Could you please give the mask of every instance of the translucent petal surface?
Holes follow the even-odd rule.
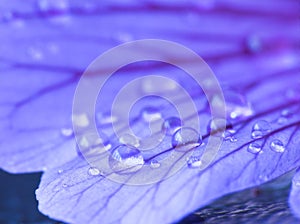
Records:
[[[299,219],[300,217],[300,174],[299,169],[297,173],[296,173],[292,183],[292,187],[290,195],[290,200],[289,198],[290,205],[295,214]]]

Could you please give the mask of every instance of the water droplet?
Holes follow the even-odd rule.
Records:
[[[272,141],[270,145],[270,147],[274,152],[283,153],[285,151],[285,147],[283,143],[281,143],[283,142],[277,139],[276,139]]]
[[[119,138],[119,142],[122,144],[129,145],[136,147],[138,147],[140,144],[139,140],[136,136],[126,133],[124,134]]]
[[[293,180],[293,185],[296,187],[300,187],[300,180]]]
[[[187,164],[189,168],[199,168],[202,164],[201,157],[196,156],[192,156],[188,159]]]
[[[61,186],[64,188],[67,188],[68,186],[69,185],[65,183]]]
[[[271,132],[272,128],[269,122],[268,122],[264,120],[260,120],[258,121],[254,124],[252,128],[252,132],[251,135],[253,139],[261,138],[262,137],[270,132]]]
[[[73,124],[78,127],[85,127],[89,126],[89,119],[87,115],[88,114],[73,114],[72,118],[73,120]]]
[[[41,50],[39,49],[34,47],[30,47],[28,50],[28,53],[33,59],[38,61],[43,59],[43,54]]]
[[[261,153],[262,148],[263,147],[259,144],[255,142],[251,143],[248,147],[248,152],[255,154],[259,153],[260,151]]]
[[[79,136],[77,148],[76,146],[78,156],[83,158],[88,157],[93,157],[99,155],[100,155],[104,152],[109,150],[111,148],[111,144],[108,138],[105,134],[101,133],[97,134],[86,133],[86,134],[80,137]]]
[[[109,162],[111,169],[118,173],[125,174],[135,172],[142,168],[144,164],[144,160],[142,155],[140,151],[136,148],[131,146],[125,145],[120,145],[113,150],[109,158]]]
[[[162,116],[160,112],[157,108],[151,107],[145,107],[144,109],[143,107],[142,113],[141,111],[142,115],[142,116],[144,120],[144,121],[149,122],[151,122],[161,119],[161,115]]]
[[[233,120],[238,119],[242,119],[250,116],[253,115],[254,111],[253,113],[252,105],[248,102],[247,98],[238,92],[233,90],[226,90],[223,92],[226,104],[226,109],[227,117]]]
[[[225,131],[222,136],[225,141],[236,142],[237,142],[237,138],[233,135],[237,132],[236,131],[232,129],[229,129]]]
[[[59,175],[60,174],[64,172],[62,171],[64,170],[60,169],[57,171]]]
[[[45,12],[52,10],[63,12],[68,10],[69,6],[68,0],[39,0],[38,3],[38,7],[40,11]]]
[[[182,125],[182,124],[181,120],[177,117],[171,117],[169,118],[168,118],[163,122],[162,127],[162,131],[168,135],[173,135]]]
[[[73,135],[73,130],[70,128],[62,128],[61,130],[61,134],[66,137],[69,137]]]
[[[104,125],[113,123],[117,121],[118,119],[118,117],[114,116],[109,113],[105,112],[107,113],[97,113],[96,116],[97,123],[100,125]]]
[[[286,123],[288,119],[284,117],[279,117],[277,120],[278,125],[279,124],[283,124]]]
[[[247,37],[246,43],[247,51],[250,53],[257,53],[262,50],[262,45],[261,41],[259,37],[255,35],[254,35]]]
[[[215,118],[211,120],[210,121],[207,127],[207,132],[211,134],[214,134],[226,129],[226,125],[227,121],[225,119],[219,118]]]
[[[151,168],[155,169],[160,167],[161,164],[156,160],[154,159],[150,161],[152,162],[150,164]]]
[[[172,146],[179,150],[186,148],[182,146],[188,146],[196,147],[202,144],[202,137],[195,129],[188,127],[183,127],[179,129],[173,134],[172,141]]]
[[[284,117],[288,118],[292,116],[292,112],[290,110],[286,109],[285,109],[281,111],[281,116]]]
[[[160,77],[156,78],[158,77],[148,76],[150,77],[145,76],[141,81],[141,91],[146,94],[149,95],[153,94],[154,95],[162,93],[166,94],[167,93],[173,94],[178,88],[178,84],[173,80],[167,79],[163,79]]]
[[[96,176],[101,175],[101,172],[98,168],[94,167],[90,167],[88,170],[88,174],[92,176]]]

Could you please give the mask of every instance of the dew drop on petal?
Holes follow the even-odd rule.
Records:
[[[237,132],[233,129],[229,129],[225,131],[222,136],[225,141],[236,142],[237,142],[237,138],[233,135]]]
[[[135,172],[142,168],[144,164],[144,159],[140,151],[136,148],[131,146],[125,145],[120,145],[114,149],[111,153],[109,159],[109,164],[112,170],[117,173],[124,174]]]
[[[188,127],[182,127],[175,132],[172,137],[172,146],[177,148],[179,149],[183,146],[190,146],[190,145],[194,147],[201,145],[202,141],[202,137],[195,129]]]
[[[195,156],[191,156],[187,161],[187,166],[190,168],[199,168],[202,164],[201,157]]]
[[[88,174],[92,176],[97,176],[101,174],[101,172],[98,168],[94,167],[90,167],[88,170]]]
[[[278,139],[276,139],[271,142],[270,147],[274,152],[283,153],[285,151],[285,147],[283,143]]]
[[[165,134],[169,135],[173,135],[182,125],[182,124],[181,120],[177,117],[171,117],[167,118],[163,123],[162,126],[162,130]]]
[[[156,160],[154,158],[152,161],[151,159],[150,166],[150,167],[154,169],[159,168],[161,164]]]
[[[59,175],[60,174],[64,172],[62,171],[64,170],[60,169],[57,171]]]
[[[269,133],[270,131],[271,133],[272,128],[269,122],[268,122],[264,120],[260,120],[258,121],[253,125],[252,130],[251,137],[254,139],[260,138]]]
[[[144,121],[148,123],[149,122],[151,122],[161,119],[161,115],[162,116],[160,112],[157,108],[151,107],[146,107],[142,109],[141,114]]]
[[[226,125],[227,121],[225,119],[219,118],[213,118],[215,119],[211,119],[207,127],[207,132],[211,134],[213,133],[217,133],[218,132],[226,129]]]
[[[69,137],[73,135],[73,130],[70,128],[62,128],[61,130],[61,134],[66,137]]]
[[[238,92],[237,92],[233,90],[225,90],[224,92],[224,96],[226,105],[226,109],[227,117],[230,119],[234,120],[239,119],[244,119],[254,114],[251,103],[247,100],[247,98]]]
[[[247,151],[251,153],[256,154],[260,152],[261,152],[262,148],[262,146],[258,143],[254,142],[252,143],[248,146],[248,147]]]

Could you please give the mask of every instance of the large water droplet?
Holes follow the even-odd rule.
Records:
[[[271,142],[270,147],[274,152],[283,153],[285,151],[285,147],[283,143],[278,139],[276,139]]]
[[[182,124],[181,120],[177,117],[169,117],[171,118],[167,118],[163,123],[162,126],[162,130],[165,134],[169,135],[173,135],[182,125]]]
[[[144,164],[144,159],[140,151],[136,148],[131,146],[125,145],[120,145],[113,150],[109,158],[109,162],[111,169],[117,173],[124,174],[135,172],[142,168]]]
[[[96,176],[101,175],[101,172],[98,168],[94,167],[90,167],[88,170],[88,174],[92,176]]]
[[[233,90],[225,90],[224,92],[224,96],[226,104],[226,107],[227,117],[233,120],[238,119],[242,119],[250,116],[254,113],[250,102],[248,102],[247,98],[238,92],[237,92]]]
[[[202,137],[195,129],[188,127],[183,127],[179,129],[173,134],[172,141],[172,146],[179,150],[186,148],[183,146],[187,146],[188,148],[193,147],[193,148],[198,146],[201,145],[202,141]]]
[[[187,164],[189,168],[199,168],[202,164],[201,157],[196,156],[192,156],[188,159]]]
[[[142,116],[144,120],[144,121],[149,122],[151,122],[161,119],[161,115],[162,116],[160,112],[157,108],[151,107],[145,107],[141,112]]]
[[[268,122],[264,120],[260,120],[258,121],[253,125],[252,130],[251,137],[254,139],[260,138],[269,133],[270,131],[271,133],[272,128],[269,122]]]
[[[260,151],[261,153],[262,148],[263,147],[259,144],[255,142],[251,143],[248,147],[248,152],[255,154],[259,153]]]

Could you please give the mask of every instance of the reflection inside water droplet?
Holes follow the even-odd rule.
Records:
[[[109,164],[111,168],[114,172],[122,174],[126,174],[138,171],[140,169],[141,169],[144,164],[144,159],[140,151],[136,148],[131,146],[125,145],[121,145],[117,147],[111,152],[109,159]]]
[[[255,154],[261,152],[262,146],[259,144],[255,142],[254,142],[249,145],[247,151],[248,149],[248,152]]]
[[[156,160],[154,159],[152,160],[151,160],[150,164],[151,168],[155,169],[160,167],[161,164]]]
[[[285,147],[283,143],[278,139],[276,139],[271,142],[270,147],[274,152],[283,153],[285,151]]]

